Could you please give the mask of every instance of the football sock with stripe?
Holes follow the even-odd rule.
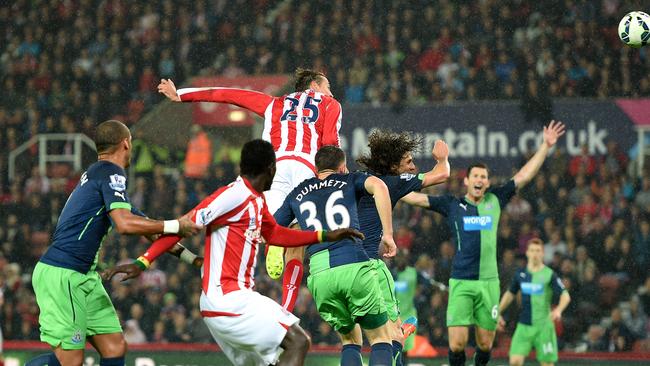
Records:
[[[286,264],[283,279],[283,286],[282,305],[287,311],[292,312],[295,306],[303,276],[303,266],[302,262],[296,259],[292,259]]]
[[[392,343],[393,351],[393,355],[394,365],[397,366],[403,366],[403,354],[402,356],[403,347],[401,343],[397,341],[393,340]]]

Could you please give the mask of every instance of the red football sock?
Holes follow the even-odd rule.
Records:
[[[303,274],[303,266],[302,262],[296,259],[292,259],[286,264],[283,279],[283,287],[282,304],[283,308],[290,312],[293,311],[297,298]]]

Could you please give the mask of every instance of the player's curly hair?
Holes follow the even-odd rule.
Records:
[[[295,91],[303,91],[309,88],[312,81],[317,81],[315,82],[320,83],[325,76],[325,74],[321,72],[316,71],[309,69],[297,68],[294,75],[295,79]]]
[[[397,174],[396,170],[405,154],[416,151],[422,142],[422,138],[414,136],[412,133],[404,131],[399,133],[386,130],[375,130],[368,136],[368,145],[370,149],[370,154],[366,153],[362,155],[357,159],[357,163],[372,173],[382,175],[393,174]]]

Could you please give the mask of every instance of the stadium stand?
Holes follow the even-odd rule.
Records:
[[[49,241],[59,213],[80,174],[64,164],[50,167],[45,177],[34,168],[39,149],[33,148],[21,157],[17,178],[10,181],[7,172],[8,153],[38,133],[82,132],[92,137],[94,125],[111,117],[133,124],[159,100],[155,87],[160,77],[173,78],[180,85],[194,75],[253,75],[290,73],[296,66],[308,65],[328,73],[334,93],[344,104],[411,105],[468,100],[520,100],[525,119],[546,121],[552,97],[612,98],[650,95],[650,66],[648,48],[634,54],[619,43],[615,30],[620,11],[616,1],[405,1],[313,2],[283,1],[151,1],[144,3],[115,0],[99,1],[18,0],[0,5],[0,79],[4,90],[0,95],[0,292],[4,295],[0,323],[6,340],[38,340],[38,310],[30,283],[30,273]],[[544,171],[508,205],[499,230],[501,284],[505,289],[515,268],[523,264],[523,244],[534,235],[546,242],[546,263],[560,274],[574,298],[558,327],[562,348],[595,351],[637,351],[650,349],[650,274],[650,177],[638,180],[627,174],[628,157],[613,144],[607,156],[583,156],[576,163],[560,151],[548,159]],[[129,343],[160,342],[212,342],[198,311],[199,272],[172,258],[163,258],[137,281],[125,286],[109,285]],[[133,168],[137,167],[130,195],[134,205],[154,217],[178,217],[214,189],[236,177],[236,147],[219,140],[208,178],[189,182],[180,168],[183,155],[135,138]],[[399,205],[394,214],[400,242],[423,277],[445,283],[449,278],[454,248],[442,217]],[[419,333],[433,345],[446,347],[446,293],[422,282],[415,298],[420,320]],[[308,291],[303,287],[295,313],[320,346],[338,343],[320,319]],[[146,248],[146,242],[114,235],[105,242],[101,260],[108,265],[126,262]],[[277,300],[281,297],[280,284],[260,273],[257,290]],[[456,170],[447,184],[431,192],[461,193],[463,172]],[[73,148],[64,141],[49,148],[62,152]],[[201,237],[187,242],[193,251],[200,252]],[[509,341],[499,337],[500,347]]]

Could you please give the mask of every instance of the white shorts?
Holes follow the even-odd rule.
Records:
[[[200,300],[201,313],[205,322],[213,337],[230,361],[235,365],[272,365],[277,362],[283,350],[280,346],[286,334],[289,327],[299,322],[298,318],[284,309],[275,301],[256,292],[247,290],[238,290],[222,296],[208,297],[203,293]]]
[[[280,208],[288,194],[301,183],[305,180],[315,177],[315,173],[306,165],[298,160],[286,159],[277,162],[276,167],[276,172],[270,190],[265,192],[265,197],[269,210],[272,214]]]

